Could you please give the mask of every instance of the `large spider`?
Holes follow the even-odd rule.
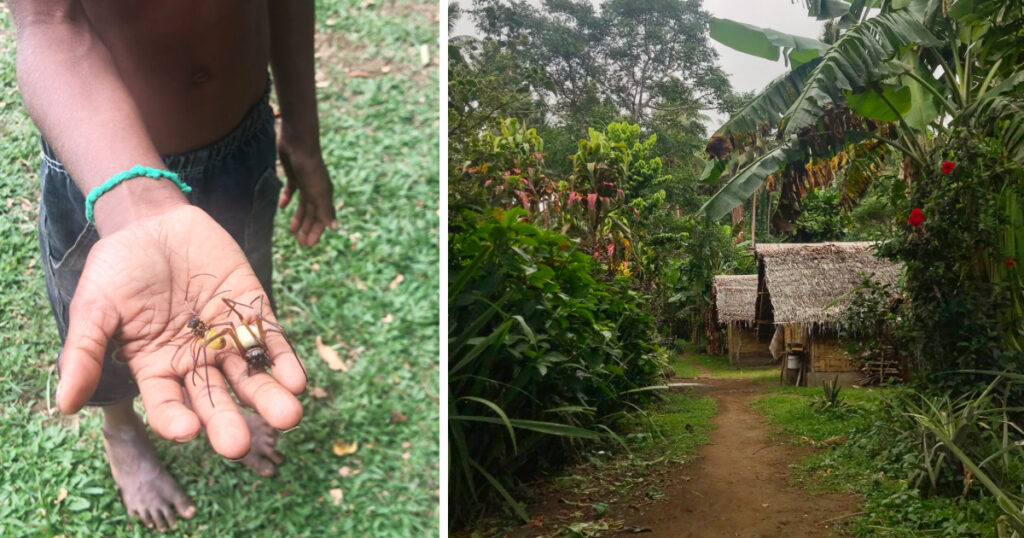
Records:
[[[281,335],[287,341],[283,327],[265,317],[263,313],[263,295],[259,295],[247,305],[227,298],[221,299],[238,318],[241,324],[227,327],[216,334],[230,336],[235,346],[246,362],[246,376],[251,376],[252,370],[266,369],[273,366],[274,362],[266,346],[267,332],[275,332]],[[240,306],[254,311],[253,315],[246,317],[238,310]],[[295,357],[305,377],[306,373],[300,360]],[[252,305],[258,302],[258,307]]]
[[[183,337],[185,341],[174,345],[178,348],[171,357],[172,364],[180,351],[187,346],[190,348],[193,358],[192,380],[194,385],[199,360],[201,355],[204,363],[204,371],[208,380],[208,364],[207,349],[220,350],[226,346],[226,340],[222,332],[217,332],[214,328],[226,325],[231,326],[230,321],[207,321],[202,319],[197,309],[198,295],[190,304],[188,295],[191,282],[195,277],[203,276],[216,277],[212,274],[201,273],[190,276],[186,284],[185,293],[185,302],[190,308],[190,318],[186,324],[188,331]],[[210,300],[219,295],[230,290],[224,290],[211,295]],[[211,404],[213,404],[212,395],[210,395]]]

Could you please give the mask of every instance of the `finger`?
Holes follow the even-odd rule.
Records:
[[[271,331],[267,332],[267,345],[268,351],[273,360],[271,371],[275,379],[292,393],[297,395],[303,393],[306,387],[307,378],[304,366],[285,337],[278,332]]]
[[[185,442],[195,438],[200,429],[200,422],[198,416],[185,405],[182,387],[179,381],[174,377],[153,376],[147,375],[147,371],[143,370],[137,374],[137,381],[144,408],[146,409],[147,421],[155,433],[164,438],[180,442]]]
[[[314,205],[307,202],[305,212],[305,217],[302,223],[302,228],[301,233],[303,240],[299,242],[305,246],[310,246],[314,243],[310,242],[311,236],[311,232],[313,227],[317,221],[317,211]]]
[[[83,278],[77,292],[71,303],[69,315],[69,330],[58,362],[60,376],[56,397],[57,407],[65,414],[75,413],[85,404],[95,391],[101,375],[102,367],[108,344],[119,325],[119,316],[115,309],[99,296],[99,292]]]
[[[314,224],[310,232],[309,239],[311,245],[315,245],[319,240],[325,228],[324,222],[318,221],[314,223]]]
[[[295,191],[295,187],[293,183],[289,180],[283,189],[279,198],[278,205],[283,210],[290,202],[292,198]]]
[[[250,433],[246,424],[229,392],[225,381],[218,368],[209,368],[208,373],[203,367],[197,376],[187,375],[185,379],[185,385],[195,411],[203,425],[212,446],[216,452],[229,459],[240,459],[250,450]]]
[[[299,237],[298,232],[300,224],[301,224],[304,218],[305,210],[305,205],[300,203],[297,207],[296,212],[290,224],[290,232],[295,235],[298,240]]]
[[[248,376],[245,360],[235,353],[229,353],[222,365],[224,373],[241,401],[255,409],[271,427],[281,430],[291,429],[298,424],[302,416],[302,408],[300,403],[291,392],[284,387],[273,377],[265,372],[254,372]]]

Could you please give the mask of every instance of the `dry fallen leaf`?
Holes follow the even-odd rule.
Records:
[[[407,441],[404,441],[401,446],[404,450],[408,450],[411,446],[411,443]]]
[[[352,78],[374,78],[375,75],[365,71],[357,70],[350,70],[347,75]]]
[[[408,452],[406,452],[402,454],[402,459],[404,460],[408,460],[410,457],[410,453]]]
[[[317,335],[315,342],[318,353],[323,360],[327,363],[328,367],[332,370],[347,372],[348,370],[337,351],[323,343],[321,336]]]
[[[424,44],[420,46],[420,55],[421,67],[425,67],[431,64],[431,60],[428,45]]]
[[[344,466],[339,469],[338,473],[341,477],[345,478],[351,475],[352,473],[351,468],[348,466]]]
[[[396,410],[391,410],[391,424],[403,424],[408,422],[408,418],[402,413]]]
[[[314,387],[316,386],[310,388],[310,395],[315,398],[326,398],[327,394],[326,390],[320,387]]]
[[[340,457],[354,453],[358,450],[359,446],[358,442],[349,443],[344,441],[336,440],[333,444],[333,451],[335,455]]]
[[[334,488],[330,490],[329,489],[329,493],[332,498],[332,502],[336,507],[340,503],[343,498],[343,491],[339,488]]]
[[[58,504],[68,496],[68,492],[66,488],[65,487],[61,487],[57,496],[54,502],[54,504]]]
[[[395,320],[395,315],[390,312],[388,312],[389,313],[380,320],[385,323],[390,323]]]
[[[389,289],[393,291],[403,282],[405,278],[403,274],[399,273],[391,282],[389,285]]]
[[[391,70],[391,66],[389,65],[384,65],[379,69],[384,73],[389,73]]]
[[[320,269],[320,264],[318,263],[313,263],[311,267],[313,271],[319,271]]]

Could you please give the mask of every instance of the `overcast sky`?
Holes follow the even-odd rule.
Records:
[[[819,38],[824,23],[807,16],[806,8],[800,0],[703,0],[704,9],[714,16],[806,37]],[[710,40],[712,45],[720,55],[719,65],[728,76],[734,89],[738,91],[760,90],[769,82],[787,70],[781,58],[777,63],[742,53]],[[467,18],[463,17],[453,30],[452,35],[475,34],[473,26]],[[718,127],[727,118],[712,114],[711,131]],[[471,6],[471,0],[460,0],[460,4],[464,9]],[[539,5],[539,0],[531,0],[534,4]],[[601,0],[590,0],[598,5]]]

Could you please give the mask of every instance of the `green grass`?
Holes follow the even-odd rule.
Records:
[[[689,349],[681,357],[677,356],[673,359],[672,367],[676,368],[677,363],[685,372],[698,372],[691,375],[681,375],[677,368],[677,377],[696,377],[701,372],[701,368],[710,372],[711,377],[731,379],[746,379],[757,382],[778,381],[779,369],[775,366],[763,366],[743,368],[738,368],[731,365],[727,355],[712,355]]]
[[[287,457],[277,478],[263,479],[245,467],[216,456],[203,438],[184,445],[158,440],[158,452],[198,507],[197,517],[179,527],[176,535],[228,536],[259,535],[424,536],[438,533],[439,471],[438,271],[439,255],[438,71],[435,65],[421,66],[419,48],[427,44],[432,57],[437,56],[437,5],[406,2],[318,1],[322,76],[331,83],[319,89],[324,155],[343,206],[339,211],[340,232],[328,234],[317,247],[301,251],[286,230],[295,206],[278,215],[275,242],[275,283],[280,316],[288,327],[295,347],[306,363],[311,386],[324,389],[326,397],[301,396],[305,416],[300,427],[283,435],[278,449]],[[38,205],[38,143],[33,125],[24,113],[15,83],[13,35],[6,9],[0,13],[0,125],[0,231],[4,238],[0,252],[0,343],[6,355],[0,365],[0,435],[6,446],[0,461],[0,536],[143,535],[148,531],[128,519],[105,462],[99,434],[100,415],[94,410],[64,420],[50,411],[56,380],[53,364],[59,347],[43,284],[35,227]],[[314,349],[317,336],[340,350],[364,348],[347,374],[328,370]],[[333,440],[359,441],[359,452],[340,458],[331,453]],[[376,78],[348,78],[347,70],[374,68]],[[334,505],[329,490],[341,488],[344,499]],[[389,285],[400,273],[405,279],[392,291]],[[55,503],[60,489],[67,488],[68,497]],[[343,465],[358,474],[338,475]]]
[[[712,420],[717,411],[717,401],[711,396],[698,396],[696,391],[687,391],[683,393],[671,393],[665,400],[654,405],[646,410],[655,434],[652,441],[640,450],[647,455],[659,455],[669,459],[685,461],[701,446],[709,442],[709,432],[714,429]]]
[[[850,492],[858,494],[862,500],[859,515],[846,522],[846,531],[858,536],[886,536],[897,537],[936,536],[957,537],[978,536],[995,537],[994,521],[1002,513],[990,497],[962,499],[941,497],[923,498],[919,491],[910,487],[908,478],[912,462],[903,461],[905,449],[879,437],[873,430],[879,420],[885,420],[878,410],[893,389],[842,389],[840,394],[851,407],[846,411],[820,413],[810,405],[814,398],[823,394],[822,387],[785,387],[771,388],[771,393],[756,400],[751,404],[773,423],[777,434],[792,443],[805,444],[804,438],[819,441],[840,435],[848,436],[846,442],[813,454],[794,466],[793,481],[813,493]]]
[[[677,352],[673,352],[671,356],[669,366],[675,373],[675,377],[686,378],[698,378],[701,372],[697,367],[692,360]]]

